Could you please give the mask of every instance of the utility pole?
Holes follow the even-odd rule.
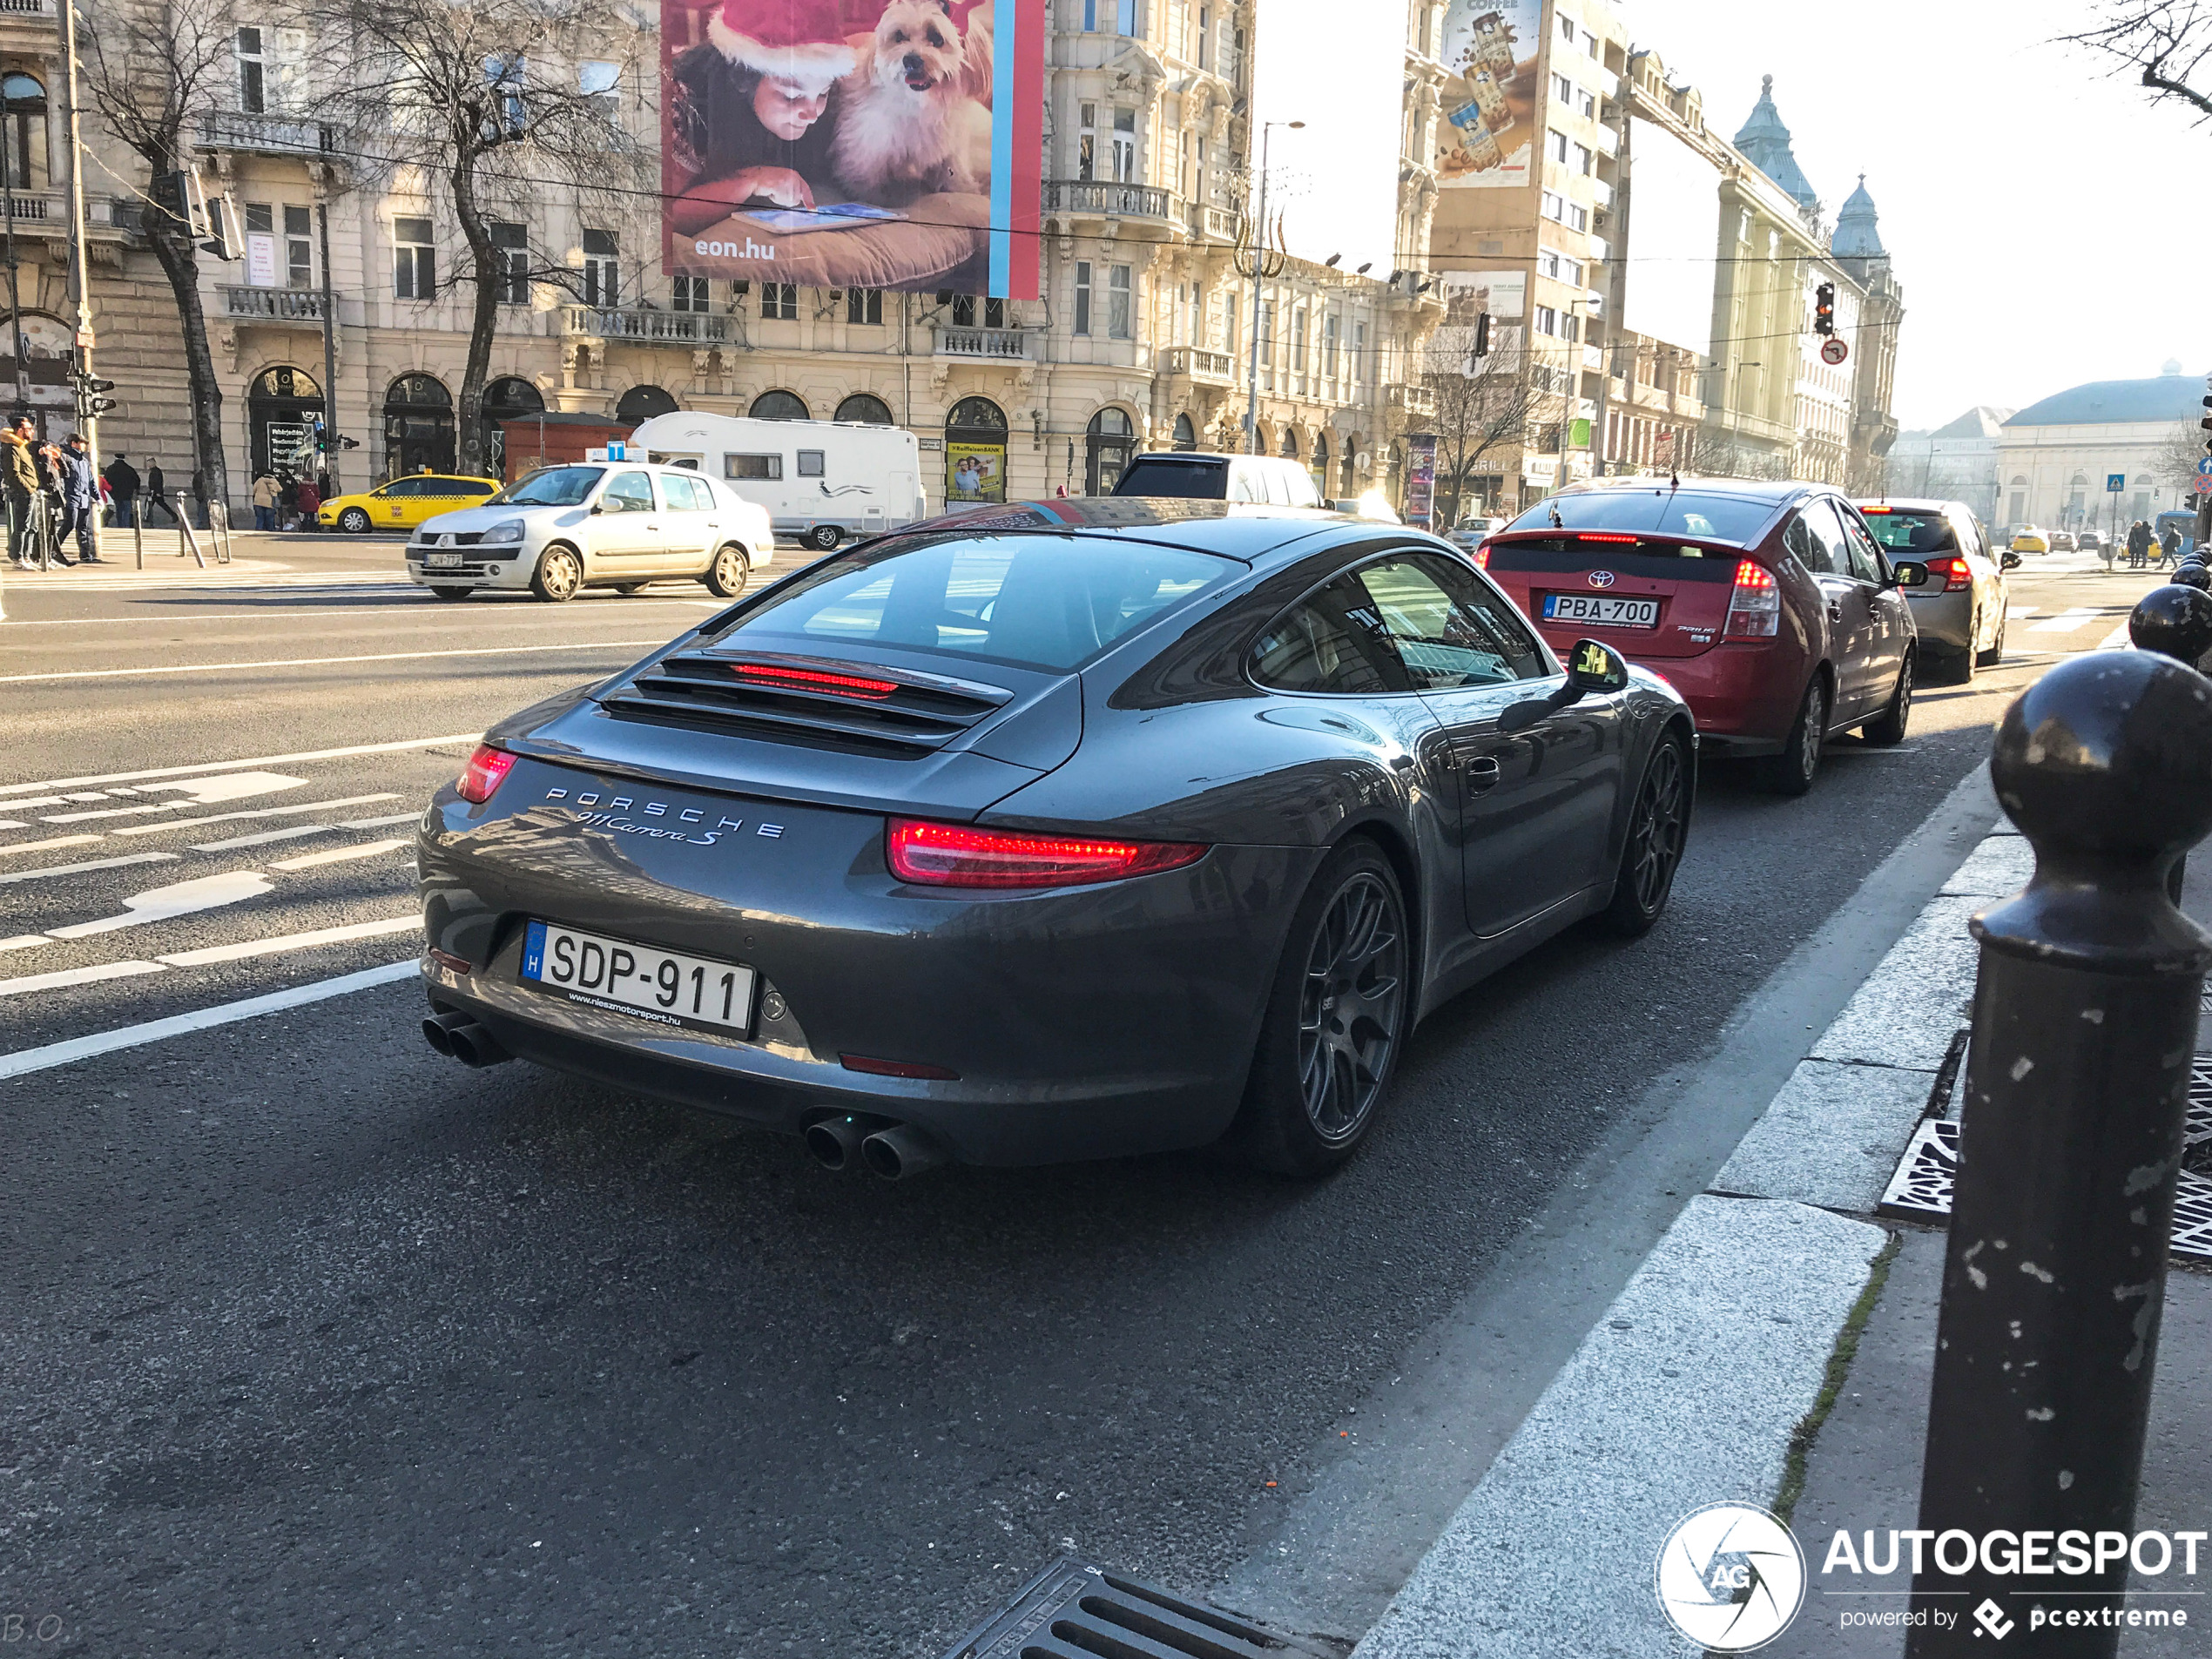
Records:
[[[1277,124],[1300,130],[1305,125],[1301,119],[1285,123],[1264,122],[1258,199],[1258,217],[1254,223],[1252,239],[1252,296],[1248,379],[1248,408],[1245,421],[1248,454],[1258,454],[1257,416],[1262,308],[1261,288],[1265,257],[1268,157],[1271,129]]]
[[[15,368],[15,410],[27,408],[29,401],[26,354],[23,333],[14,227],[16,214],[13,192],[16,152],[11,144],[0,144],[0,198],[4,198],[5,224],[5,260],[13,334]]]
[[[334,493],[339,486],[338,455],[341,448],[335,418],[336,395],[335,374],[335,314],[327,211],[329,171],[326,167],[318,181],[317,216],[322,269],[321,298],[323,360],[323,465]]]
[[[105,387],[93,379],[94,333],[90,291],[78,88],[78,63],[74,26],[76,0],[58,0],[58,30],[64,66],[71,246],[69,283],[75,310],[75,383],[78,430],[85,436],[88,462],[97,477],[101,465],[97,419],[109,401],[98,395]],[[98,482],[94,483],[92,512],[84,532],[91,553],[97,557],[99,524]]]

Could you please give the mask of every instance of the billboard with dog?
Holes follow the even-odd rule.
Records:
[[[937,290],[1017,299],[1037,297],[1045,0],[662,0],[664,254],[671,274],[818,287]]]

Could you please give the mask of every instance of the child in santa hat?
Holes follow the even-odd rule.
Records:
[[[692,177],[669,212],[678,234],[694,235],[747,204],[802,208],[816,206],[813,185],[830,181],[829,149],[836,81],[853,69],[857,57],[845,34],[839,0],[724,0],[707,23],[708,42],[683,54],[673,66],[675,153]]]

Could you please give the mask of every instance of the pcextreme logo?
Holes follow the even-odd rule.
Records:
[[[1662,1548],[1656,1568],[1656,1591],[1661,1608],[1680,1634],[1708,1652],[1730,1654],[1752,1651],[1770,1642],[1788,1627],[1804,1602],[1807,1566],[1793,1534],[1777,1517],[1761,1507],[1719,1501],[1693,1512],[1675,1526]]]

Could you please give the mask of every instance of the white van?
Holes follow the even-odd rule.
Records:
[[[627,442],[655,462],[692,468],[726,482],[738,495],[766,509],[777,536],[828,550],[847,538],[877,535],[928,516],[921,489],[918,439],[904,428],[869,423],[762,420],[681,411],[651,417],[636,428]]]

